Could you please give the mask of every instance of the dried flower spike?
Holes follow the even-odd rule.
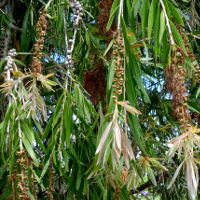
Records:
[[[38,35],[38,39],[35,44],[35,50],[33,54],[33,56],[31,66],[32,73],[36,75],[38,73],[42,74],[42,69],[41,60],[42,54],[41,52],[43,48],[44,44],[44,36],[46,35],[47,29],[47,24],[48,22],[46,18],[46,14],[47,10],[43,10],[39,12],[40,16],[36,25],[36,30]]]

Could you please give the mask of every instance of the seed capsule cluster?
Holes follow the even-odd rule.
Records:
[[[18,157],[17,162],[18,163],[19,163],[21,170],[19,174],[17,174],[18,179],[19,179],[17,187],[18,187],[18,191],[17,198],[19,199],[30,200],[30,198],[28,194],[29,189],[28,186],[28,172],[27,167],[28,169],[27,160],[27,156],[25,151],[23,150],[21,150],[16,153]]]
[[[117,39],[114,41],[113,50],[114,62],[115,66],[114,71],[115,69],[115,75],[113,89],[114,87],[115,96],[113,96],[114,99],[118,99],[118,96],[123,93],[122,92],[124,81],[124,77],[123,58],[123,52],[124,42],[122,37],[121,36],[119,31],[116,31],[115,35],[113,36]]]
[[[171,64],[166,67],[166,71],[165,71],[167,86],[172,95],[172,106],[173,110],[174,118],[179,121],[180,125],[186,127],[191,119],[188,106],[187,104],[188,96],[188,91],[185,84],[186,71],[183,65],[183,64],[185,60],[185,55],[182,49],[181,48],[177,48],[177,50],[173,53],[171,61]]]
[[[8,53],[8,57],[7,55],[6,60],[7,61],[6,66],[5,65],[3,75],[5,80],[6,81],[13,80],[11,76],[11,71],[13,71],[14,58],[17,54],[16,49],[10,49]]]
[[[73,22],[73,26],[76,27],[78,26],[79,20],[81,20],[83,16],[83,11],[82,6],[79,2],[75,0],[74,2],[70,2],[70,6],[73,10],[74,18]]]
[[[42,69],[41,60],[42,54],[41,52],[43,48],[44,44],[44,37],[46,34],[47,30],[47,26],[48,20],[47,22],[46,16],[47,10],[41,10],[39,14],[40,16],[36,25],[36,30],[38,34],[38,39],[35,44],[34,46],[35,48],[34,54],[32,60],[31,67],[33,74],[42,73]]]

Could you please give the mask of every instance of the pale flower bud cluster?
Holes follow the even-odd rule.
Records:
[[[4,66],[4,71],[3,76],[4,74],[5,81],[12,80],[11,75],[11,71],[13,71],[13,68],[14,58],[17,54],[16,49],[10,49],[8,53],[8,56],[5,58],[7,62],[5,68]]]
[[[83,12],[82,6],[79,2],[75,0],[76,1],[70,2],[70,7],[72,8],[73,12],[73,25],[75,29],[74,31],[73,38],[68,40],[68,46],[66,58],[65,64],[66,62],[67,67],[73,67],[73,65],[74,63],[72,59],[72,54],[75,42],[75,40],[77,32],[79,21],[82,20]],[[73,68],[71,69],[74,70]]]
[[[66,61],[66,65],[68,66],[72,66],[73,64],[72,55],[72,51],[71,47],[73,40],[70,39],[68,42],[69,48],[67,51]]]
[[[75,27],[79,26],[78,25],[79,20],[81,20],[83,16],[83,12],[81,4],[77,1],[75,0],[75,1],[70,3],[70,7],[73,9],[74,21],[74,25],[73,23],[74,27]]]

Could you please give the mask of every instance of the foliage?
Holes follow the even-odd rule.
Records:
[[[0,200],[9,199],[142,199],[197,199],[200,193],[198,189],[199,183],[199,137],[200,109],[199,100],[200,66],[200,16],[200,2],[193,0],[82,0],[78,1],[56,0],[2,0],[0,4],[0,23],[1,27],[0,38],[0,96],[1,100],[0,115]]]

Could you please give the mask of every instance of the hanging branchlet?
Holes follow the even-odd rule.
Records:
[[[33,74],[36,75],[37,73],[41,74],[42,72],[42,63],[41,65],[42,52],[44,44],[44,37],[46,34],[47,30],[47,26],[48,20],[47,22],[46,15],[47,11],[46,9],[41,11],[40,12],[39,14],[40,16],[36,25],[36,29],[38,36],[38,38],[34,46],[35,47],[35,51],[34,51],[31,65],[31,69]]]
[[[95,154],[99,153],[97,164],[104,162],[103,156],[106,151],[107,154],[107,150],[111,145],[112,150],[111,152],[112,162],[113,169],[120,160],[122,154],[123,155],[125,164],[127,169],[130,167],[129,162],[129,157],[130,160],[135,159],[135,157],[126,132],[121,128],[120,124],[118,107],[119,105],[123,107],[125,112],[127,111],[133,114],[142,114],[138,110],[131,106],[130,106],[128,101],[125,101],[125,95],[122,102],[118,101],[119,94],[120,96],[125,88],[125,83],[124,78],[125,80],[124,72],[125,74],[124,65],[124,40],[121,34],[120,27],[120,22],[118,22],[117,30],[113,34],[114,42],[113,47],[113,51],[114,69],[115,73],[113,83],[113,94],[112,98],[113,98],[115,104],[115,108],[112,120],[108,125],[103,133]],[[120,7],[118,20],[120,17],[123,13],[123,0],[120,0]],[[126,117],[124,120],[126,124]],[[109,137],[111,133],[113,135]],[[107,143],[107,145],[104,144]]]
[[[172,106],[175,119],[179,121],[180,127],[182,134],[179,136],[172,139],[169,143],[173,144],[168,153],[168,159],[169,161],[177,150],[179,159],[183,158],[183,160],[177,169],[168,187],[169,189],[174,182],[182,166],[185,174],[186,174],[186,178],[188,191],[191,199],[196,199],[199,180],[199,176],[196,163],[195,164],[196,160],[194,156],[195,146],[199,148],[200,137],[197,135],[200,131],[200,130],[193,126],[192,123],[191,117],[187,103],[189,99],[188,91],[185,84],[186,80],[186,70],[184,69],[185,59],[185,55],[182,49],[178,47],[175,52],[173,51],[171,62],[166,68],[166,80],[168,88],[172,95]],[[187,44],[186,48],[189,54],[189,47]]]

